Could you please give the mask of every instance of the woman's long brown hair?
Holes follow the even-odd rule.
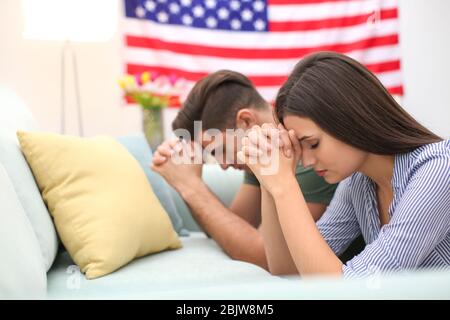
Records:
[[[294,115],[309,118],[325,131],[336,138],[359,149],[376,154],[390,155],[408,152],[423,145],[443,140],[419,123],[400,106],[381,83],[371,72],[358,62],[344,55],[333,52],[319,52],[310,55],[301,60],[296,66],[286,82],[279,91],[276,101],[276,114],[281,123],[286,115]]]

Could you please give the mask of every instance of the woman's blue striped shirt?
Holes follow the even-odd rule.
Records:
[[[362,234],[366,243],[365,249],[343,266],[343,272],[346,277],[370,275],[377,272],[396,271],[429,267],[436,268],[448,268],[450,264],[450,139],[417,148],[411,152],[395,156],[392,184],[394,197],[389,209],[390,221],[380,228],[375,185],[371,179],[360,173],[356,173],[340,183],[333,199],[323,216],[317,223],[318,228],[325,239],[336,255],[340,255],[356,237]]]

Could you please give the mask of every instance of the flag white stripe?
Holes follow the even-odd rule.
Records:
[[[213,72],[219,69],[228,69],[238,71],[249,76],[284,76],[290,73],[292,69],[300,59],[254,59],[250,60],[227,58],[220,58],[208,56],[197,56],[175,53],[170,51],[141,48],[125,47],[125,61],[130,64],[159,66],[169,68],[175,68],[193,72],[204,72],[208,73]],[[400,50],[398,45],[378,47],[364,50],[353,51],[346,53],[348,55],[364,64],[373,64],[386,62],[400,59]]]
[[[374,64],[401,59],[401,51],[399,45],[393,45],[389,46],[384,46],[376,47],[368,49],[351,51],[345,54],[360,62],[364,64]]]
[[[388,88],[400,86],[403,84],[402,78],[402,74],[400,70],[396,70],[398,71],[394,71],[378,73],[376,75],[378,78],[386,88]]]
[[[397,0],[379,0],[363,1],[358,0],[354,1],[339,1],[314,4],[273,5],[268,6],[268,13],[269,21],[275,21],[279,22],[284,21],[301,21],[318,20],[352,16],[371,13],[377,10],[389,9],[393,9],[397,7]]]
[[[257,90],[266,101],[274,101],[280,88],[280,86],[275,86],[277,87],[258,87],[256,88]]]
[[[342,28],[335,28],[310,31],[282,32],[272,32],[268,33],[252,32],[233,32],[217,30],[213,31],[174,25],[163,25],[148,20],[128,19],[123,20],[124,35],[161,39],[162,41],[193,45],[201,45],[211,47],[248,49],[281,49],[304,48],[315,47],[325,45],[336,45],[350,43],[369,38],[397,34],[399,27],[397,19],[383,20],[372,26],[365,24]]]
[[[270,101],[271,101],[275,100],[277,93],[281,86],[259,86],[255,88],[257,89],[257,90],[265,100]],[[187,88],[190,89],[186,91],[189,91],[195,85],[195,81],[187,81]]]

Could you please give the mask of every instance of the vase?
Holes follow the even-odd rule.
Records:
[[[163,142],[164,136],[164,129],[163,118],[162,114],[163,112],[162,108],[144,108],[143,111],[143,128],[145,137],[153,153],[159,145]]]

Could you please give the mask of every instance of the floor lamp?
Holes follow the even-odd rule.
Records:
[[[80,136],[84,136],[84,131],[80,87],[80,81],[77,57],[75,50],[74,43],[85,42],[102,42],[109,41],[117,30],[118,16],[122,9],[117,0],[22,0],[22,8],[24,19],[24,38],[28,40],[36,40],[57,41],[62,44],[60,59],[60,133],[66,133],[67,98],[66,88],[69,83],[66,61],[72,70],[73,77],[72,81],[75,98],[75,104],[78,123],[78,132]]]
[[[62,134],[66,134],[66,59],[69,54],[71,59],[72,65],[73,78],[75,97],[78,125],[78,132],[80,136],[84,136],[84,130],[82,112],[81,102],[81,98],[79,86],[79,79],[77,63],[77,59],[75,50],[72,46],[70,40],[66,40],[63,45],[61,52],[61,75],[60,79],[61,83],[61,89],[60,95],[61,99],[60,104],[61,109],[60,112],[60,129]]]

